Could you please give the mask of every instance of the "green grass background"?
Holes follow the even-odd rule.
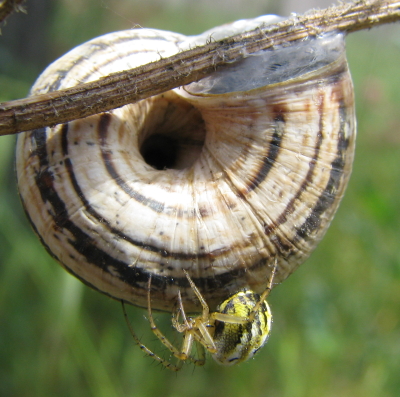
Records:
[[[13,167],[14,137],[0,137],[0,396],[96,396],[100,397],[129,396],[260,396],[299,397],[303,396],[380,397],[400,395],[400,82],[400,30],[399,26],[354,34],[347,38],[348,57],[355,85],[359,134],[353,173],[346,195],[327,235],[308,261],[281,285],[275,288],[269,300],[274,314],[272,334],[267,345],[254,360],[233,368],[220,367],[210,359],[204,368],[185,367],[178,375],[164,370],[141,352],[134,343],[125,324],[119,303],[88,289],[61,269],[43,249],[27,223],[18,198]],[[137,24],[191,34],[198,33],[218,24],[243,17],[253,17],[257,15],[250,5],[240,12],[227,10],[218,13],[206,8],[185,7],[181,9],[161,3],[152,10],[142,8],[126,13],[121,1],[100,2],[78,1],[80,8],[66,8],[67,2],[58,2],[50,28],[55,58],[81,42],[108,31],[130,28]],[[32,71],[26,70],[27,66],[15,65],[13,73],[0,75],[0,101],[25,96],[32,82]],[[163,350],[154,340],[142,309],[130,308],[129,314],[134,327],[143,340],[163,355]],[[170,316],[158,315],[160,325],[168,330]],[[84,29],[77,29],[85,18],[89,19]],[[189,22],[175,16],[179,10]]]

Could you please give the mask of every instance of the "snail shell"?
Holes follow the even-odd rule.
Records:
[[[355,123],[353,88],[345,57],[344,38],[341,34],[330,34],[271,51],[262,51],[221,69],[204,80],[115,110],[65,124],[20,134],[17,144],[17,174],[21,199],[35,231],[48,251],[71,273],[88,285],[112,297],[140,306],[146,306],[148,277],[152,276],[152,306],[156,309],[172,311],[179,288],[187,311],[198,310],[198,302],[184,274],[186,270],[212,309],[223,300],[245,286],[259,293],[266,287],[275,259],[277,266],[274,282],[280,283],[305,260],[324,234],[337,208],[349,178],[354,153]],[[260,19],[240,22],[212,30],[193,38],[169,32],[144,29],[117,32],[97,38],[74,49],[48,67],[32,88],[33,95],[69,87],[172,55],[185,48],[219,37],[249,29],[273,18]]]

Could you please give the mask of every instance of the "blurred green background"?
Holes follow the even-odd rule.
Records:
[[[348,57],[355,84],[359,133],[354,169],[347,193],[327,235],[308,261],[281,285],[275,288],[269,300],[274,314],[273,330],[268,344],[254,360],[234,368],[224,368],[209,360],[204,368],[186,367],[177,375],[163,369],[140,351],[130,336],[119,303],[88,289],[61,269],[43,249],[27,223],[17,195],[13,161],[15,137],[0,137],[0,396],[96,396],[103,397],[126,396],[263,396],[294,397],[303,396],[380,397],[400,395],[400,91],[400,26],[391,26],[353,34],[347,39]],[[92,0],[32,0],[27,3],[28,14],[13,15],[3,27],[0,39],[0,102],[25,97],[35,78],[46,65],[74,46],[103,33],[142,26],[193,34],[230,21],[283,10],[279,1],[196,1],[184,0],[143,2],[123,0],[106,1]],[[129,308],[129,316],[138,334],[162,355],[164,350],[154,340],[142,309]],[[158,315],[160,327],[170,328],[170,315]]]

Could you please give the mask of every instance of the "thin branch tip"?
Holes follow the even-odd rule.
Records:
[[[294,15],[283,21],[273,25],[261,26],[249,32],[217,41],[213,40],[211,36],[204,46],[198,46],[152,63],[133,69],[112,74],[90,83],[80,85],[67,89],[0,104],[0,135],[15,134],[20,132],[67,122],[80,118],[111,110],[190,83],[211,74],[220,66],[240,60],[246,55],[255,52],[331,31],[352,32],[398,21],[400,20],[400,1],[372,1],[360,0],[353,3],[342,2],[338,5],[321,10],[311,10],[303,15]],[[0,6],[0,22],[6,6],[22,4],[23,0],[5,0]]]

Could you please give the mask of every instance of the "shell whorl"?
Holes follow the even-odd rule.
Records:
[[[53,256],[69,271],[88,285],[113,297],[141,306],[146,306],[148,277],[152,275],[152,306],[162,310],[173,310],[179,288],[186,310],[196,310],[198,305],[182,269],[186,270],[211,308],[244,286],[260,292],[266,287],[275,258],[278,262],[274,283],[280,283],[305,260],[326,231],[344,192],[351,169],[354,149],[355,123],[353,90],[344,50],[344,38],[340,35],[328,35],[288,47],[256,54],[239,63],[220,70],[205,80],[122,108],[65,124],[20,134],[17,144],[17,172],[20,195],[29,218],[42,242]],[[195,39],[168,32],[142,29],[108,34],[79,46],[48,67],[35,84],[31,92],[37,94],[68,87],[169,56],[208,37],[210,32]]]

